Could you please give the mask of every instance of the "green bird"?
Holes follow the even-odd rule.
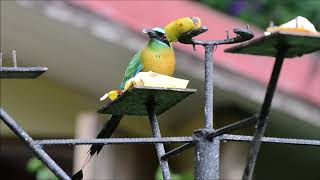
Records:
[[[151,29],[144,29],[143,32],[148,35],[150,39],[146,46],[141,50],[135,54],[129,63],[125,72],[124,77],[120,85],[119,89],[124,90],[125,86],[129,79],[133,78],[137,74],[140,72],[145,72],[150,71],[165,75],[172,76],[174,72],[175,68],[175,56],[174,51],[170,42],[166,38],[164,29],[157,27]],[[123,116],[121,115],[112,115],[109,120],[109,121],[105,123],[97,138],[109,138],[113,133],[118,126],[120,121]],[[95,144],[91,146],[89,151],[91,156],[95,154],[100,152],[103,146],[99,144]]]
[[[124,77],[120,85],[119,89],[124,90],[125,86],[129,79],[130,79],[140,72],[150,71],[165,75],[172,76],[174,72],[175,68],[175,56],[173,48],[171,43],[167,40],[164,28],[156,27],[152,29],[144,29],[143,32],[148,35],[150,39],[146,46],[135,54],[130,61],[124,74]],[[123,115],[112,115],[109,120],[103,126],[100,132],[97,136],[97,138],[110,138],[113,133],[118,126],[121,119],[122,119]],[[89,153],[85,163],[81,170],[76,173],[71,179],[82,179],[83,177],[82,169],[88,161],[88,157],[91,158],[94,154],[98,154],[101,150],[103,146],[102,144],[93,144],[90,149]]]
[[[125,90],[126,85],[128,81],[140,72],[146,72],[150,71],[161,74],[171,76],[174,74],[176,62],[175,59],[175,54],[172,45],[173,42],[176,42],[180,35],[184,33],[200,27],[201,26],[201,22],[200,18],[194,17],[184,17],[171,22],[163,28],[157,27],[150,29],[144,29],[143,31],[149,38],[147,45],[133,56],[128,65],[124,74],[124,77],[120,85],[119,90],[111,91],[113,94],[111,99],[114,99]],[[103,126],[100,132],[97,136],[97,138],[110,138],[118,126],[123,115],[112,115],[109,120]],[[76,174],[72,176],[72,179],[82,179],[83,175],[82,170],[86,164],[91,158],[94,154],[98,154],[101,150],[103,146],[102,144],[93,144],[90,149],[88,156],[82,168]]]

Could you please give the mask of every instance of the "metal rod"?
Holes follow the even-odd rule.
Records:
[[[251,180],[255,165],[258,154],[260,149],[261,141],[265,131],[267,123],[267,119],[269,114],[272,101],[274,93],[275,92],[278,80],[281,70],[285,54],[287,49],[285,48],[279,48],[278,51],[274,65],[272,73],[267,89],[263,104],[262,105],[261,109],[258,115],[258,120],[256,124],[256,131],[255,131],[253,140],[249,152],[245,169],[242,178],[244,180]]]
[[[204,108],[205,114],[205,128],[213,128],[213,84],[213,51],[214,45],[206,45],[205,48],[205,110]]]
[[[59,179],[70,180],[71,180],[69,176],[58,166],[54,160],[50,158],[51,157],[44,151],[40,145],[35,143],[33,139],[15,122],[15,120],[0,107],[0,117],[15,134],[24,142],[25,142],[38,158],[53,172]]]
[[[250,117],[246,119],[233,123],[216,130],[208,135],[207,138],[208,140],[212,140],[215,137],[219,136],[223,134],[232,132],[233,131],[243,127],[246,126],[250,125],[256,122],[257,120],[257,115]]]
[[[232,124],[228,125],[217,130],[209,134],[206,138],[206,139],[211,140],[215,137],[219,136],[223,134],[231,132],[242,127],[250,125],[257,121],[257,116],[253,116],[248,118]],[[187,143],[174,149],[173,149],[165,154],[165,155],[161,158],[165,160],[178,155],[184,151],[189,149],[193,147],[195,144],[194,142],[191,142]]]
[[[13,66],[16,67],[17,67],[17,63],[16,54],[16,50],[13,50],[12,52],[12,56]]]
[[[96,139],[52,139],[40,140],[36,140],[34,141],[40,145],[83,145],[102,144],[106,145],[111,144],[145,144],[166,143],[183,143],[192,142],[194,138],[190,137],[167,137],[155,138],[151,137],[153,138],[116,138]]]
[[[253,38],[253,33],[246,27],[242,28],[238,28],[234,29],[234,33],[238,36],[231,38],[227,34],[227,38],[223,40],[203,41],[195,40],[191,38],[208,30],[203,27],[196,30],[191,31],[181,36],[178,41],[185,44],[199,45],[203,45],[205,49],[205,109],[204,107],[205,115],[205,123],[204,128],[197,132],[206,132],[204,133],[196,133],[194,134],[197,138],[195,154],[195,175],[196,179],[219,179],[219,152],[220,142],[219,138],[213,138],[211,143],[205,136],[214,131],[213,126],[213,101],[214,97],[213,80],[213,50],[215,46],[223,44],[231,44],[246,41]],[[179,151],[186,150],[192,146],[186,144],[179,148],[172,150],[170,154],[174,155],[175,153],[179,153]]]
[[[303,139],[285,138],[267,137],[262,137],[261,141],[267,143],[274,143],[283,144],[302,145],[307,145],[316,146],[320,146],[320,138],[319,140],[313,139]],[[253,136],[235,135],[225,134],[221,136],[220,137],[221,140],[232,141],[244,141],[249,142],[253,140]]]
[[[195,144],[195,179],[199,180],[214,179],[219,179],[219,158],[220,154],[219,150],[220,146],[220,140],[217,138],[213,138],[212,141],[205,139],[213,130],[214,132],[213,125],[213,100],[214,95],[213,84],[213,50],[216,45],[214,44],[204,44],[205,50],[205,105],[204,109],[205,113],[205,124],[204,128],[194,132]]]
[[[173,149],[170,151],[164,154],[161,158],[162,160],[166,160],[170,158],[178,155],[184,151],[189,149],[193,147],[196,144],[193,142],[189,142],[191,143],[187,143],[174,149]]]
[[[194,133],[195,141],[196,139],[195,154],[195,179],[198,180],[219,179],[219,172],[220,144],[220,140],[219,138],[215,138],[211,141],[206,139],[206,137],[209,133],[210,132],[205,129],[200,129]]]
[[[161,158],[165,153],[164,145],[161,143],[156,143],[155,146],[158,158],[162,172],[163,178],[165,180],[170,180],[171,178],[168,162],[167,160],[162,160]],[[148,104],[147,107],[150,123],[154,138],[161,138],[161,135],[159,126],[157,118],[155,111],[155,106],[153,102],[152,100],[152,103]]]

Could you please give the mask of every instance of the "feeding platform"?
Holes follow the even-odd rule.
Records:
[[[258,55],[276,57],[279,50],[279,48],[284,48],[282,47],[288,48],[284,56],[286,58],[291,58],[314,52],[320,49],[320,35],[305,33],[280,32],[276,32],[269,35],[258,38],[248,42],[243,43],[225,50],[225,52],[245,54]]]
[[[190,95],[197,91],[195,89],[190,89],[168,88],[151,87],[139,86],[135,86],[135,87],[127,91],[114,101],[107,104],[98,110],[98,113],[104,114],[123,115],[128,115],[147,116],[148,114],[147,106],[151,103],[155,106],[154,109],[157,116],[161,114],[175,105]]]
[[[3,79],[32,79],[36,78],[49,69],[46,67],[0,67],[0,78]]]
[[[255,165],[264,133],[267,125],[267,118],[270,112],[273,96],[276,89],[277,84],[283,63],[285,58],[290,58],[314,52],[320,49],[320,36],[315,34],[279,32],[276,32],[269,35],[258,38],[249,42],[244,43],[230,48],[225,50],[225,52],[256,55],[268,56],[275,57],[275,61],[270,79],[267,88],[266,94],[262,105],[257,117],[255,132],[252,141],[242,179],[244,180],[248,180],[252,179],[252,176]]]

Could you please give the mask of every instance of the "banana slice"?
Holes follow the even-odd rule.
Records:
[[[269,35],[274,32],[282,31],[291,32],[299,32],[308,33],[319,34],[314,25],[307,19],[301,16],[297,16],[296,18],[288,22],[278,26],[274,26],[268,27],[264,33],[265,35]]]

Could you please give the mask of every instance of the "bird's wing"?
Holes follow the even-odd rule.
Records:
[[[141,62],[141,51],[140,51],[136,53],[130,61],[125,72],[124,77],[120,86],[120,90],[121,88],[123,91],[126,82],[131,78],[135,76],[137,73],[141,72],[143,68],[143,64]]]

